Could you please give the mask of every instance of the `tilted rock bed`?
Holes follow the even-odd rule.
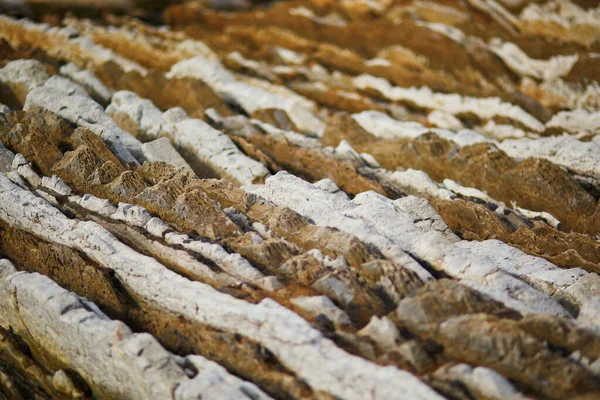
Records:
[[[0,399],[595,399],[600,397],[600,152],[600,15],[589,1],[342,1],[313,0],[276,2],[122,2],[53,3],[49,9],[25,0],[0,19]]]

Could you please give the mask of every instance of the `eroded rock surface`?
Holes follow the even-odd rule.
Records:
[[[27,1],[0,6],[0,58],[0,398],[17,399],[461,399],[594,399],[600,397],[600,83],[600,16],[590,0],[530,2],[506,0],[430,1],[180,1],[70,2]]]

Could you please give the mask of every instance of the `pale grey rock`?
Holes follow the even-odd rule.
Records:
[[[170,226],[158,217],[153,217],[145,224],[145,229],[152,235],[156,237],[162,238],[166,233],[172,230]]]
[[[80,390],[76,388],[75,384],[69,376],[64,370],[60,369],[54,373],[52,379],[52,383],[55,389],[69,397],[77,398],[80,397],[84,397],[85,394]]]
[[[133,205],[125,203],[119,203],[116,211],[110,217],[113,219],[123,221],[131,225],[139,227],[143,227],[149,222],[152,217],[150,213],[142,207],[137,205]]]
[[[82,197],[78,195],[70,195],[72,196],[68,196],[67,200],[70,202],[79,204],[80,200],[81,202]]]
[[[544,125],[539,121],[519,107],[503,101],[497,97],[479,98],[433,92],[429,87],[411,88],[404,88],[391,85],[387,80],[369,75],[363,74],[353,79],[354,86],[360,90],[371,89],[376,90],[392,101],[408,102],[420,108],[443,111],[451,115],[472,114],[485,121],[491,120],[495,117],[506,117],[519,122],[531,131],[540,132],[544,130]]]
[[[105,104],[109,103],[113,94],[113,90],[108,88],[98,79],[94,73],[89,70],[78,67],[76,64],[68,63],[60,67],[59,73],[84,87],[92,97],[101,104]]]
[[[339,256],[335,258],[330,257],[325,255],[318,249],[311,249],[305,253],[315,258],[322,264],[326,267],[332,268],[334,270],[344,270],[348,268],[348,264],[343,256]]]
[[[223,123],[224,119],[217,110],[213,108],[210,108],[205,110],[205,115],[211,123],[213,125],[217,124],[218,125],[224,124]]]
[[[265,240],[256,232],[247,232],[247,234],[246,235],[250,237],[254,245],[255,244],[259,244],[263,242]]]
[[[321,293],[325,294],[330,298],[336,301],[340,304],[345,307],[349,306],[355,296],[355,291],[341,280],[333,274],[328,274],[315,281],[311,286],[312,288]]]
[[[56,114],[77,125],[86,127],[103,139],[114,154],[122,161],[127,164],[140,165],[134,156],[142,158],[141,144],[135,137],[119,128],[115,122],[105,113],[102,107],[88,96],[74,95],[70,96],[61,90],[45,87],[40,87],[30,90],[23,109],[28,110],[36,106]]]
[[[461,129],[456,132],[447,129],[429,128],[417,122],[411,121],[400,121],[393,118],[384,113],[377,111],[364,111],[357,114],[353,114],[352,117],[363,129],[375,137],[383,139],[394,140],[404,139],[413,140],[428,132],[432,132],[436,134],[440,137],[451,141],[460,146],[465,146],[483,142],[491,141],[483,135],[475,131],[466,129]]]
[[[237,79],[216,60],[210,60],[200,55],[193,58],[181,61],[173,65],[166,77],[189,77],[201,79],[206,83],[216,92],[226,99],[234,102],[241,106],[249,115],[260,109],[277,108],[284,110],[297,127],[303,131],[319,134],[323,133],[325,125],[317,116],[315,112],[315,103],[287,89],[256,79],[247,78],[243,82]]]
[[[149,239],[147,244],[152,247],[155,257],[166,262],[184,272],[190,279],[205,282],[210,282],[222,286],[238,285],[241,281],[224,273],[219,273],[212,270],[209,266],[204,263],[199,261],[195,256],[186,251],[173,248],[171,244],[164,244],[159,241]]]
[[[224,271],[233,276],[246,282],[257,282],[266,277],[263,274],[251,265],[247,260],[237,253],[228,253],[221,245],[199,241],[190,241],[182,244],[185,249],[190,250],[215,263]]]
[[[413,223],[417,225],[421,230],[426,231],[434,230],[443,233],[446,238],[451,241],[456,242],[460,240],[451,230],[446,224],[441,217],[429,203],[426,199],[412,195],[397,199],[393,201],[394,208],[400,213],[404,213],[413,219]]]
[[[160,399],[172,398],[174,392],[177,399],[217,398],[216,393],[227,394],[227,399],[239,399],[250,393],[253,399],[270,399],[254,385],[232,375],[219,365],[200,356],[193,355],[186,357],[186,363],[190,362],[198,373],[193,379],[189,379],[184,370],[178,365],[176,356],[163,349],[156,339],[147,333],[133,333],[123,322],[110,320],[92,303],[62,288],[45,276],[34,273],[17,272],[9,261],[0,259],[0,309],[4,318],[0,321],[0,325],[6,329],[11,328],[27,340],[31,340],[47,349],[81,375],[90,385],[95,394],[127,399],[147,398]],[[64,370],[58,370],[52,377],[52,384],[64,394],[77,395],[77,390]]]
[[[427,121],[435,126],[442,129],[459,130],[464,127],[461,121],[457,118],[450,114],[439,110],[435,110],[430,112],[427,116]]]
[[[524,208],[514,207],[514,210],[519,212],[523,217],[534,220],[534,219],[541,220],[545,222],[549,225],[556,229],[560,230],[560,221],[549,213],[544,211],[540,212],[523,209]]]
[[[564,291],[574,299],[579,299],[579,304],[584,304],[589,299],[597,296],[600,291],[600,275],[593,273],[588,273],[583,275],[572,284],[568,286]]]
[[[184,234],[180,234],[176,232],[167,232],[164,237],[166,242],[170,245],[182,245],[186,242],[190,240],[189,236]]]
[[[586,368],[591,372],[597,376],[600,372],[600,358],[596,358],[595,360],[591,360],[587,357],[583,356],[578,349],[570,354],[568,358],[580,364]],[[584,323],[584,327],[593,331],[595,331],[594,327],[587,326],[586,327]],[[597,330],[595,334],[598,334]]]
[[[176,167],[181,167],[191,169],[189,165],[172,145],[169,139],[165,137],[162,137],[149,142],[142,144],[142,151],[146,160],[152,162],[157,162],[162,161]]]
[[[299,65],[303,64],[306,59],[306,55],[299,53],[289,49],[280,47],[276,47],[275,50],[277,54],[285,63],[293,65]]]
[[[409,169],[405,171],[398,171],[390,172],[384,169],[378,170],[372,170],[379,181],[386,183],[405,193],[426,198],[438,198],[448,200],[454,200],[459,196],[469,199],[476,199],[484,202],[493,204],[498,207],[493,212],[500,216],[504,216],[506,211],[510,212],[515,211],[519,218],[526,219],[535,219],[544,221],[549,225],[557,229],[560,227],[560,221],[550,214],[546,212],[536,212],[520,208],[513,204],[513,211],[503,203],[492,198],[484,192],[472,187],[465,187],[450,179],[444,179],[443,184],[439,184],[430,179],[427,173],[417,170]]]
[[[0,104],[0,114],[4,114],[5,115],[11,112],[11,109],[7,106],[1,103]]]
[[[392,320],[385,316],[381,317],[373,316],[367,325],[358,332],[359,337],[360,336],[368,337],[376,343],[383,349],[389,350],[395,348],[397,345],[396,341],[400,336],[398,329]]]
[[[106,217],[110,217],[117,212],[117,208],[107,199],[99,198],[90,194],[84,194],[79,200],[78,202],[80,206],[88,210],[99,214]]]
[[[341,213],[352,207],[352,203],[348,200],[336,195],[320,190],[311,184],[285,172],[280,172],[275,176],[268,178],[265,185],[255,185],[243,188],[248,192],[259,195],[279,205],[288,207],[313,220],[316,224],[334,227],[344,231],[351,232],[363,241],[379,248],[385,256],[412,270],[418,274],[421,279],[426,280],[432,279],[431,275],[397,245],[394,239],[379,233],[375,226],[361,218],[355,218]],[[304,196],[289,196],[293,193],[302,193]]]
[[[8,62],[4,68],[0,69],[0,82],[1,82],[9,87],[14,91],[20,92],[24,96],[33,89],[44,84],[50,77],[42,63],[36,60],[28,60],[22,59]]]
[[[523,159],[531,157],[546,159],[555,164],[565,167],[570,170],[579,174],[589,176],[600,179],[600,144],[593,141],[587,142],[578,141],[574,136],[564,135],[565,136],[546,137],[534,139],[524,139],[506,140],[498,144],[499,148],[515,159]]]
[[[343,17],[337,13],[332,13],[325,16],[321,16],[317,15],[311,10],[301,5],[297,7],[289,9],[288,14],[295,16],[301,16],[318,25],[323,25],[333,27],[342,28],[346,26],[347,24]],[[372,9],[381,11],[381,4],[376,2],[370,1],[367,3],[362,3]]]
[[[572,133],[587,133],[596,134],[600,133],[600,111],[596,112],[592,112],[582,109],[575,109],[577,110],[563,111],[556,114],[545,124],[549,128],[557,128],[565,130]]]
[[[498,141],[502,141],[506,139],[522,138],[530,136],[532,137],[536,137],[539,135],[532,133],[530,133],[513,125],[506,123],[497,123],[492,120],[490,120],[482,126],[477,127],[478,131],[482,132],[488,137],[493,138]]]
[[[446,188],[454,193],[466,198],[473,198],[478,199],[486,203],[491,203],[499,205],[499,203],[488,195],[478,189],[470,187],[465,187],[454,181],[450,179],[444,179],[443,184]]]
[[[252,230],[252,223],[246,215],[232,207],[227,207],[222,210],[227,216],[232,221],[245,231]]]
[[[381,166],[377,161],[371,154],[365,153],[360,153],[360,157],[365,164],[370,167],[376,169],[381,168]]]
[[[12,165],[12,169],[22,177],[24,181],[25,181],[34,188],[37,188],[42,182],[41,177],[37,173],[21,154],[17,153],[13,159]]]
[[[274,276],[266,276],[266,277],[258,279],[255,282],[258,286],[267,291],[272,292],[276,291],[284,287],[284,285]]]
[[[434,130],[434,133],[443,138],[450,139],[460,147],[467,146],[479,143],[490,142],[493,141],[487,138],[487,137],[476,131],[468,129],[461,129],[452,135],[444,134],[449,131],[443,130]],[[501,138],[503,139],[505,135],[499,135],[496,130],[492,136],[492,137]],[[494,121],[491,121],[485,125],[488,125]]]
[[[0,143],[0,173],[7,173],[12,170],[12,166],[14,159],[15,156],[13,152],[7,149],[3,146],[1,142]]]
[[[249,184],[268,176],[269,172],[265,166],[242,153],[227,135],[213,128],[201,120],[195,119],[188,119],[166,128],[173,139],[175,146],[182,151],[193,154],[206,164],[213,167],[242,184]]]
[[[220,292],[205,284],[189,280],[169,270],[152,258],[138,253],[119,241],[95,222],[70,220],[43,200],[13,184],[5,177],[0,175],[0,217],[10,225],[33,233],[46,240],[65,245],[82,252],[96,262],[112,270],[134,295],[163,311],[183,316],[193,321],[234,334],[240,334],[259,343],[272,353],[283,365],[315,390],[321,390],[336,396],[349,399],[394,399],[400,396],[416,399],[442,399],[439,395],[413,375],[392,366],[384,367],[348,353],[337,346],[308,324],[304,319],[269,298],[257,304],[252,304]],[[108,369],[102,368],[103,373]]]
[[[408,170],[390,172],[386,170],[377,171],[376,174],[380,179],[384,179],[389,181],[396,187],[407,194],[411,194],[423,197],[430,197],[450,200],[456,197],[452,192],[448,190],[443,186],[438,184],[431,179],[428,174],[422,171],[408,168]]]
[[[321,314],[325,315],[336,327],[351,326],[351,321],[348,315],[334,304],[327,296],[311,296],[309,297],[296,297],[291,299],[291,303],[303,312],[314,318]]]
[[[504,63],[513,71],[521,76],[528,76],[539,80],[552,81],[560,77],[566,76],[577,62],[579,58],[577,54],[569,55],[562,55],[554,56],[546,60],[532,59],[515,44],[510,42],[504,42],[499,38],[492,38],[489,43],[489,49],[494,53],[501,58]]]
[[[403,139],[415,139],[423,134],[431,131],[431,128],[427,128],[418,122],[413,122],[399,121],[382,112],[369,110],[352,115],[352,118],[366,131],[377,138],[390,140]]]
[[[88,92],[80,85],[74,82],[69,79],[59,75],[54,75],[44,82],[43,87],[51,88],[63,91],[69,96],[74,95],[82,96],[87,97],[89,96]]]
[[[55,175],[51,177],[42,177],[41,185],[46,188],[51,190],[56,193],[63,196],[69,196],[73,193],[72,190],[62,179]]]
[[[522,29],[526,29],[530,26],[536,26],[548,24],[557,25],[561,27],[560,29],[553,29],[545,30],[546,35],[553,36],[559,39],[573,41],[583,45],[588,48],[595,42],[600,39],[600,13],[597,8],[592,7],[587,9],[578,6],[572,2],[568,2],[563,0],[553,0],[542,4],[530,3],[522,10],[519,16],[520,25]],[[581,32],[586,32],[586,34],[581,34]]]
[[[569,110],[584,110],[597,113],[600,102],[600,84],[594,80],[588,80],[585,85],[578,82],[570,82],[560,78],[552,81],[545,81],[538,84],[530,78],[526,77],[522,79],[520,87],[525,91],[534,90],[544,93],[545,101],[551,106]]]
[[[251,225],[253,230],[257,232],[259,235],[265,239],[269,239],[277,237],[278,236],[265,225],[259,222],[255,222]]]
[[[169,109],[162,114],[162,123],[166,125],[171,125],[176,124],[190,118],[182,107],[175,107]]]
[[[177,150],[198,159],[202,163],[207,165],[214,170],[221,172],[243,184],[247,184],[263,178],[269,174],[267,168],[262,164],[248,157],[240,151],[227,135],[213,128],[202,120],[189,118],[181,108],[175,108],[163,113],[148,100],[141,98],[132,92],[120,91],[113,96],[113,100],[106,111],[111,115],[124,114],[149,138],[157,138],[161,136],[168,136]]]
[[[333,151],[333,156],[338,159],[346,159],[352,161],[353,163],[364,164],[361,158],[359,153],[345,140],[341,140],[337,147]]]
[[[484,395],[486,399],[495,400],[528,400],[529,398],[520,393],[511,382],[493,370],[485,367],[473,367],[469,365],[460,363],[449,368],[445,368],[441,376],[447,380],[450,379],[460,382],[473,391]],[[439,375],[438,370],[433,375]]]
[[[424,27],[441,34],[448,38],[453,40],[458,43],[464,43],[466,36],[461,30],[450,25],[446,25],[441,23],[434,22],[420,21],[416,21],[417,25]],[[480,2],[480,0],[468,0],[472,5],[475,1]]]
[[[17,272],[17,271],[11,261],[7,259],[1,257],[0,262],[0,280],[4,281],[4,279],[8,276]]]
[[[27,160],[25,158],[21,153],[18,153],[14,155],[13,160],[11,165],[11,169],[16,171],[20,166],[24,166],[29,164]]]
[[[18,172],[13,170],[14,171],[11,171],[7,174],[6,175],[10,180],[23,189],[27,189],[27,183],[23,178]]]
[[[11,329],[54,353],[56,357],[64,358],[68,365],[79,373],[95,391],[122,398],[169,398],[179,381],[185,379],[183,372],[176,364],[171,355],[163,349],[150,334],[133,334],[129,328],[119,321],[107,320],[105,316],[89,310],[77,296],[63,289],[46,277],[38,274],[18,273],[4,275],[0,283],[0,309],[4,318],[0,322],[5,329]]]
[[[162,113],[150,100],[141,98],[135,93],[131,91],[117,91],[112,97],[112,101],[106,109],[106,113],[113,118],[120,114],[127,116],[144,134],[148,139],[153,140],[160,137],[162,127],[161,122]]]
[[[57,200],[54,196],[50,194],[45,191],[39,189],[35,189],[34,192],[35,193],[39,196],[47,201],[54,206],[58,208],[59,204]]]
[[[592,329],[600,335],[600,296],[595,296],[589,298],[582,304],[577,320],[580,323],[585,325]]]
[[[174,400],[197,400],[201,397],[202,400],[269,400],[271,398],[263,392],[254,384],[243,380],[231,374],[224,368],[218,364],[205,358],[200,356],[192,355],[185,358],[186,365],[191,364],[197,373],[193,378],[182,382],[175,390],[174,395]]]
[[[600,276],[586,271],[580,268],[562,269],[541,258],[529,255],[516,248],[497,240],[488,240],[481,242],[470,242],[464,241],[457,243],[457,247],[467,249],[473,253],[490,259],[502,270],[521,279],[541,291],[558,298],[564,298],[580,307],[589,297],[600,295]],[[576,290],[578,281],[591,279],[597,283],[591,287],[591,293]]]
[[[345,200],[349,200],[348,195],[343,191],[330,179],[326,178],[316,182],[314,184],[317,188],[335,195],[339,197],[340,199]]]

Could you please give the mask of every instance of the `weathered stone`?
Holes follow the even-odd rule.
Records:
[[[49,205],[20,189],[0,175],[1,195],[5,198],[0,204],[20,204],[22,205],[2,208],[0,217],[11,224],[32,230],[37,234],[49,239],[52,231],[52,240],[73,246],[84,252],[92,259],[114,270],[130,289],[154,304],[161,304],[165,309],[184,314],[189,318],[211,324],[216,328],[232,331],[257,340],[277,357],[283,358],[286,364],[297,371],[309,384],[317,389],[352,398],[368,393],[372,394],[374,389],[382,392],[376,396],[387,397],[403,392],[422,398],[440,398],[437,394],[412,375],[394,368],[383,368],[345,352],[323,337],[298,316],[269,300],[254,305],[232,298],[198,282],[191,282],[167,270],[159,263],[149,257],[141,255],[119,242],[105,230],[93,222],[78,222],[69,220]],[[29,209],[35,209],[37,222],[26,218],[25,206],[16,198],[28,199]],[[345,370],[343,376],[351,380],[346,382],[332,381],[327,377],[331,374],[339,376],[335,371],[341,367]],[[134,272],[130,269],[132,265],[127,259],[142,262],[144,271]],[[319,364],[318,369],[306,364],[306,359]],[[221,305],[217,308],[204,307],[216,301]],[[187,300],[179,300],[182,293],[189,293]],[[156,298],[156,292],[165,298],[175,300],[161,300]],[[303,332],[307,339],[299,340],[298,332]],[[267,339],[276,332],[278,340]],[[189,301],[195,302],[195,307],[189,307]],[[261,321],[260,328],[252,321]],[[302,352],[293,351],[299,345]],[[356,372],[349,375],[349,367]],[[386,385],[376,384],[381,379]],[[153,275],[156,279],[148,280]]]
[[[60,68],[60,73],[68,78],[84,87],[95,100],[101,104],[108,104],[112,96],[112,90],[107,88],[95,75],[94,73],[88,70],[80,68],[75,64],[71,63],[67,63]]]
[[[267,169],[261,164],[245,156],[226,135],[212,128],[201,120],[181,117],[171,122],[171,118],[167,115],[160,112],[150,101],[139,98],[135,93],[122,91],[116,93],[111,104],[107,109],[108,114],[121,121],[122,126],[129,129],[135,129],[142,137],[153,139],[164,135],[170,138],[173,144],[187,159],[200,177],[213,177],[221,175],[231,179],[235,182],[244,184],[263,180],[268,173]]]
[[[429,272],[414,264],[414,260],[406,252],[428,262],[451,276],[468,282],[492,297],[501,301],[526,313],[534,311],[564,316],[568,313],[548,296],[513,277],[512,273],[520,268],[516,261],[496,266],[490,258],[482,257],[477,253],[477,245],[465,242],[454,243],[435,230],[424,232],[414,224],[413,218],[394,208],[392,201],[372,192],[365,192],[350,201],[320,190],[299,178],[281,172],[267,180],[264,186],[255,185],[245,189],[251,192],[262,196],[281,205],[288,206],[313,220],[320,225],[331,226],[353,233],[366,242],[378,248],[388,258],[414,271],[425,281],[429,280]],[[534,259],[541,269],[556,269],[552,264],[542,267],[544,260]],[[508,255],[513,249],[507,246],[494,256]],[[303,196],[299,198],[290,196],[291,192],[303,192]],[[555,291],[539,284],[541,289],[550,293]],[[577,280],[569,278],[571,285]],[[566,270],[564,276],[569,276]],[[545,280],[540,276],[540,282]]]
[[[0,16],[0,103],[0,120],[6,177],[0,173],[0,253],[12,261],[0,263],[0,304],[0,397],[14,398],[268,398],[328,399],[339,398],[440,398],[464,399],[597,398],[600,388],[598,243],[600,187],[595,155],[600,101],[599,18],[592,0],[562,0],[528,4],[520,0],[414,1],[349,1],[313,0],[306,2],[187,2],[180,5],[134,0],[112,15],[113,2],[77,7],[68,1],[0,5],[0,9],[29,19]],[[102,327],[120,323],[117,336]]]
[[[43,64],[35,60],[17,60],[8,63],[5,67],[0,70],[0,81],[2,84],[2,102],[13,108],[20,108],[25,104],[26,98],[29,92],[36,87],[43,85],[50,77]]]
[[[174,148],[168,138],[163,137],[150,142],[142,144],[142,151],[146,160],[153,162],[163,161],[176,167],[191,168],[188,164]]]
[[[88,128],[104,140],[119,159],[126,164],[138,164],[132,154],[141,156],[141,144],[130,134],[120,129],[104,112],[101,106],[88,97],[76,95],[70,96],[59,90],[52,88],[43,87],[32,90],[27,96],[27,100],[24,109],[28,110],[35,106],[51,111],[71,122]]]

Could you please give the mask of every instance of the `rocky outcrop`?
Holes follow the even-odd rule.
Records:
[[[372,154],[384,168],[391,170],[399,168],[416,168],[424,171],[436,181],[451,179],[465,186],[471,186],[484,190],[491,196],[508,204],[514,203],[520,207],[536,211],[546,211],[560,220],[565,229],[589,233],[598,232],[598,218],[597,205],[594,196],[579,184],[572,175],[552,163],[542,159],[528,158],[518,162],[492,143],[483,142],[462,146],[441,137],[434,133],[421,134],[415,140],[403,139],[379,139],[372,136],[347,115],[340,114],[330,120],[323,139],[326,144],[336,145],[342,140],[346,140],[359,151]],[[347,125],[352,125],[353,135],[341,135],[342,129],[348,130]],[[593,163],[582,162],[589,168],[593,168]],[[526,143],[516,139],[514,143]]]
[[[505,0],[431,1],[281,1],[137,2],[22,2],[0,17],[0,396],[11,399],[193,399],[591,399],[600,396],[600,283],[598,131],[598,16],[588,0],[531,3]]]
[[[155,139],[162,136],[169,137],[178,150],[189,160],[197,174],[204,177],[215,177],[224,176],[237,183],[244,184],[262,181],[269,173],[265,166],[249,158],[239,150],[227,135],[212,128],[202,120],[189,118],[182,109],[172,109],[162,114],[150,101],[139,98],[135,93],[119,91],[113,97],[113,101],[107,109],[108,113],[126,129],[132,130],[142,137],[148,139]]]

